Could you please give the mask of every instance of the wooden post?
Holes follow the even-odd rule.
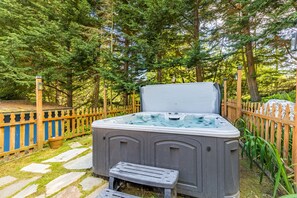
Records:
[[[113,107],[112,106],[112,100],[113,102],[112,96],[113,98],[112,93],[112,87],[110,87],[110,109],[111,111]]]
[[[3,128],[4,120],[4,114],[1,113],[0,116],[0,126],[1,124],[0,129],[0,152],[1,154],[4,150],[4,126]]]
[[[136,107],[135,102],[135,91],[133,91],[132,96],[132,110],[133,112],[131,113],[135,113],[136,112],[136,108],[134,107]]]
[[[44,136],[43,123],[43,119],[42,102],[42,88],[43,90],[42,77],[40,76],[36,76],[36,110],[37,128],[37,147],[38,149],[42,149],[43,147]]]
[[[107,116],[107,95],[106,91],[107,93],[106,88],[107,90],[105,83],[104,86],[104,94],[103,109],[103,113],[105,115],[103,115],[105,119]]]
[[[237,72],[237,102],[236,107],[237,105],[236,112],[236,119],[240,118],[242,114],[241,107],[242,109],[241,104],[242,100],[241,99],[242,94],[241,92],[241,88],[242,74],[242,70],[241,66],[239,66]]]
[[[296,106],[297,102],[297,70],[296,73],[296,97],[295,101],[294,116],[294,128],[292,140],[292,157],[294,173],[294,177],[295,187],[297,186],[297,104]]]
[[[227,115],[227,78],[224,78],[224,95],[223,104],[224,102],[223,117],[225,117],[226,119]]]

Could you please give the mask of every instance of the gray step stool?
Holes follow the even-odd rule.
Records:
[[[101,193],[95,198],[141,198],[136,196],[135,196],[124,193],[117,191],[109,189],[105,189],[101,191]]]
[[[164,190],[164,198],[175,198],[177,193],[176,186],[178,179],[179,172],[177,170],[167,169],[149,166],[142,165],[123,162],[119,162],[109,170],[109,188],[113,190],[114,188],[114,183],[116,179],[118,179],[139,184],[144,185],[161,188],[165,189]]]

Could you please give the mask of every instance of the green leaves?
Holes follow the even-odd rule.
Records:
[[[92,8],[87,0],[77,1],[68,0],[63,2],[57,1],[46,2],[30,0],[31,1],[0,1],[0,8],[3,12],[0,13],[0,24],[3,25],[0,31],[0,45],[3,50],[0,53],[4,76],[1,80],[8,79],[13,81],[15,85],[21,85],[21,83],[29,85],[33,92],[34,78],[35,75],[43,75],[45,86],[60,82],[60,87],[58,88],[62,93],[73,92],[83,86],[78,83],[72,85],[66,80],[69,75],[73,78],[72,82],[87,79],[93,72],[92,67],[96,64],[98,53],[99,40],[97,27],[98,23],[96,18],[90,15]]]
[[[289,44],[278,35],[281,30],[294,26],[297,19],[296,9],[292,0],[280,2],[269,0],[247,1],[241,0],[231,1],[183,0],[146,0],[130,1],[122,0],[82,1],[66,0],[62,2],[57,0],[47,1],[28,0],[24,1],[10,0],[1,0],[0,5],[0,75],[0,79],[5,87],[12,87],[0,93],[0,98],[9,98],[8,95],[16,97],[29,97],[34,91],[34,76],[38,74],[44,77],[46,87],[49,94],[46,98],[53,98],[58,95],[64,100],[72,95],[80,95],[87,92],[85,99],[92,98],[89,93],[93,92],[93,87],[90,80],[99,75],[111,85],[114,92],[130,92],[136,89],[139,85],[157,83],[157,73],[160,83],[183,82],[195,82],[196,72],[206,81],[213,81],[222,82],[223,77],[228,77],[228,87],[231,96],[235,93],[233,76],[238,65],[247,66],[246,50],[242,48],[247,44],[251,44],[254,60],[255,69],[243,77],[245,81],[248,76],[252,79],[258,78],[259,88],[263,96],[270,95],[278,91],[290,90],[294,79],[289,75],[293,71],[288,69],[293,63],[287,56],[286,46]],[[247,85],[244,80],[243,86],[244,98],[249,98]],[[96,95],[101,90],[97,87]],[[96,82],[96,86],[104,84]]]
[[[250,160],[251,166],[254,160],[259,161],[260,165],[263,172],[260,177],[261,182],[264,172],[264,171],[268,171],[271,175],[274,180],[274,186],[273,197],[277,197],[277,191],[281,183],[284,186],[288,194],[295,193],[294,185],[294,181],[289,176],[285,167],[283,160],[280,155],[278,151],[274,145],[262,138],[252,133],[246,128],[244,130],[244,134],[242,138],[244,145],[242,149],[242,156],[244,152]],[[244,122],[241,118],[238,122],[239,124]]]

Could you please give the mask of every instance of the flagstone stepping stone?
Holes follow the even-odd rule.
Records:
[[[89,147],[92,151],[93,147],[92,146]]]
[[[80,185],[81,185],[83,190],[86,191],[91,190],[93,187],[101,185],[103,181],[103,179],[99,178],[92,177],[88,177],[85,179],[81,182],[80,181]]]
[[[73,160],[63,165],[66,169],[88,169],[92,168],[92,153],[90,153],[86,155],[79,158]]]
[[[21,171],[29,172],[38,173],[46,173],[51,172],[51,170],[47,168],[51,167],[49,166],[51,165],[43,164],[33,163],[21,169]]]
[[[0,180],[0,187],[10,183],[16,180],[17,180],[17,178],[10,176],[4,176],[6,177],[1,177]]]
[[[87,150],[89,148],[76,148],[78,149],[73,149],[60,154],[59,155],[47,160],[43,161],[43,163],[54,162],[64,162],[68,161],[73,158]]]
[[[48,183],[46,186],[46,196],[49,196],[57,192],[63,188],[67,186],[81,178],[85,173],[86,172],[72,172],[62,175]]]
[[[81,146],[83,145],[78,142],[72,142],[74,143],[70,143],[69,145],[72,149],[80,147],[83,147]]]
[[[86,197],[87,198],[96,198],[100,193],[100,192],[108,187],[108,183],[105,183],[105,184],[96,189],[96,190]]]
[[[25,179],[12,184],[8,186],[1,190],[0,189],[0,193],[1,197],[8,197],[14,194],[19,191],[23,188],[30,183],[35,181],[39,179],[42,176],[37,176],[29,179]]]
[[[75,186],[70,186],[68,187],[62,191],[60,192],[55,196],[52,198],[80,198],[81,194],[82,195],[79,189]]]
[[[36,192],[38,187],[38,185],[36,184],[32,184],[34,185],[31,185],[26,188],[14,196],[12,197],[15,198],[23,198],[28,196]]]

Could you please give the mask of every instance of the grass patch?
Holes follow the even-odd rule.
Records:
[[[34,162],[37,163],[41,163],[41,162],[64,152],[71,149],[69,145],[73,142],[80,142],[83,146],[88,148],[92,143],[92,135],[87,136],[79,137],[64,141],[64,144],[58,149],[51,149],[47,146],[41,150],[14,160],[5,163],[0,165],[0,178],[9,175],[15,177],[19,180],[30,178],[37,176],[43,176],[38,180],[33,183],[38,185],[38,191],[30,197],[35,197],[44,193],[45,193],[45,185],[54,179],[62,175],[67,173],[77,171],[75,170],[68,170],[63,167],[64,163],[45,163],[51,165],[50,168],[52,171],[46,174],[42,174],[26,172],[21,171],[22,168]],[[85,178],[92,175],[92,170],[87,170],[85,175],[76,182],[71,184],[80,187],[79,183]],[[90,152],[90,149],[75,157],[77,158]],[[82,191],[84,195],[91,193],[91,191],[85,193]],[[3,186],[1,189],[6,188]],[[81,170],[77,172],[82,172]]]
[[[243,198],[258,198],[263,197],[263,198],[267,197],[268,198],[272,197],[273,191],[273,184],[268,178],[264,177],[263,178],[262,182],[260,184],[260,176],[262,172],[258,167],[254,166],[252,167],[254,168],[250,168],[250,163],[247,157],[240,157],[240,197]]]

